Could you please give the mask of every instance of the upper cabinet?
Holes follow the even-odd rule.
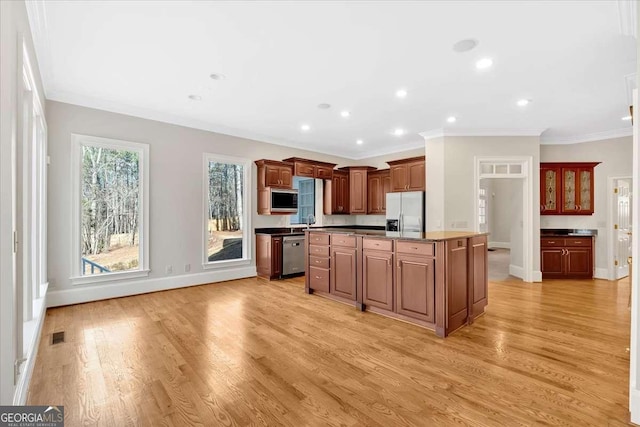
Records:
[[[367,214],[367,198],[368,173],[375,170],[375,168],[366,166],[354,166],[342,168],[339,169],[348,171],[349,175],[349,213],[354,214]]]
[[[382,214],[386,213],[386,194],[391,191],[391,182],[390,169],[371,172],[368,175],[368,201],[367,199],[368,206],[367,213],[372,214]]]
[[[255,161],[255,162],[258,167],[258,189],[262,189],[266,187],[285,188],[292,189],[293,167],[291,163],[263,159]]]
[[[316,161],[302,158],[293,157],[291,158],[284,159],[284,161],[293,164],[293,172],[294,176],[306,177],[329,180],[333,178],[333,169],[337,164]]]
[[[421,191],[425,191],[425,156],[421,156],[411,158],[387,162],[390,166],[391,191],[394,192]]]
[[[349,173],[345,171],[336,170],[332,172],[332,177],[331,181],[325,180],[324,187],[324,214],[328,215],[335,214],[349,214]]]
[[[600,162],[591,162],[587,163],[540,163],[540,185],[541,215],[590,215],[594,213],[594,169]]]

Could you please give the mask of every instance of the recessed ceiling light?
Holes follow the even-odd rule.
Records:
[[[202,97],[198,95],[193,94],[188,96],[189,99],[195,101],[201,101],[202,99]]]
[[[306,124],[302,124],[304,125],[301,125],[300,129],[305,132],[311,130],[310,125]]]
[[[486,69],[492,66],[493,62],[491,58],[483,58],[476,62],[476,68],[479,69]]]
[[[447,118],[447,122],[449,123],[453,123],[456,122],[457,118],[455,116],[451,116]]]
[[[401,98],[405,98],[407,95],[407,91],[405,89],[401,89],[397,91],[396,92],[396,97]]]
[[[343,117],[346,118],[350,116],[350,112],[345,110],[346,111],[343,111],[339,114]]]
[[[326,103],[321,103],[317,105],[317,108],[322,109],[328,109],[332,106],[330,104]]]
[[[396,128],[395,130],[394,128],[393,134],[396,136],[401,136],[405,134],[405,130],[401,128]]]
[[[359,139],[355,142],[359,145],[362,145],[363,144],[363,140],[362,139]]]
[[[473,49],[477,46],[479,42],[477,40],[473,39],[466,39],[459,41],[453,45],[453,50],[456,52],[461,53],[469,51]]]
[[[628,121],[632,119],[633,118],[629,115],[627,116],[622,117],[623,122],[624,121]]]
[[[532,101],[528,99],[521,99],[517,101],[517,105],[522,107],[527,105]]]
[[[222,74],[216,73],[212,73],[211,75],[210,73],[210,78],[214,80],[222,80],[226,79],[226,76]]]

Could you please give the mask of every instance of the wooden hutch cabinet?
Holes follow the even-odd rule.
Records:
[[[540,163],[540,185],[541,215],[592,215],[594,211],[594,169],[600,162],[591,162],[587,163]]]
[[[425,191],[425,155],[416,157],[393,161],[387,162],[390,166],[391,188],[391,192],[421,191]]]

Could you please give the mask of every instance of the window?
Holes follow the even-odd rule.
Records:
[[[148,253],[147,249],[148,237],[148,145],[88,136],[74,135],[74,194],[75,198],[74,241],[78,243],[75,251],[72,282],[81,283],[143,276],[148,274]]]
[[[485,225],[486,223],[486,189],[480,187],[479,192],[479,205],[478,203],[479,208],[478,217],[480,226],[481,225]]]
[[[315,224],[315,179],[309,178],[294,177],[293,182],[293,188],[298,190],[298,212],[295,214],[290,216],[290,224],[306,224],[310,214],[313,217],[310,223]]]
[[[204,163],[204,197],[205,201],[204,228],[204,257],[203,264],[205,268],[211,268],[222,267],[237,264],[246,264],[250,259],[250,237],[248,232],[251,228],[250,219],[249,193],[246,188],[250,183],[251,160],[212,154],[205,154]]]

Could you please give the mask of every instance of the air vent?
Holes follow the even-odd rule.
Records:
[[[52,345],[53,345],[66,342],[65,341],[65,332],[63,331],[59,332],[54,332],[52,336]]]

